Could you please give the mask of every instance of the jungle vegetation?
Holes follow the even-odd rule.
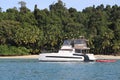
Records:
[[[98,6],[93,5],[92,7],[87,7],[81,11],[77,11],[76,9],[71,7],[69,10],[61,0],[57,0],[59,1],[50,5],[49,4],[49,9],[46,8],[41,10],[37,7],[37,5],[34,6],[34,12],[27,8],[26,3],[27,2],[22,1],[18,2],[21,6],[18,10],[16,7],[7,9],[6,11],[2,11],[2,8],[0,8],[0,55],[17,55],[36,54],[40,53],[43,51],[56,52],[61,46],[64,40],[67,39],[79,38],[81,35],[88,39],[88,45],[91,49],[90,52],[96,54],[103,54],[112,55],[110,54],[116,55],[120,53],[120,6],[116,5],[111,6],[109,5],[104,6],[103,4],[102,4]]]

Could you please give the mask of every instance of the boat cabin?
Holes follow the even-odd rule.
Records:
[[[61,48],[62,51],[65,51],[77,53],[85,53],[83,54],[89,53],[90,48],[88,47],[87,46],[87,40],[83,38],[78,39],[66,40],[65,40]]]

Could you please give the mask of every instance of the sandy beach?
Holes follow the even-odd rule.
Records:
[[[120,56],[107,55],[95,55],[96,59],[120,59]]]
[[[39,57],[39,55],[27,55],[23,56],[0,56],[0,59],[38,59]],[[96,59],[120,59],[120,56],[107,55],[95,55]]]

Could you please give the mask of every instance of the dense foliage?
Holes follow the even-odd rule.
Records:
[[[25,48],[26,47],[18,47],[5,45],[1,45],[0,48],[0,55],[3,56],[15,56],[24,55],[28,55],[30,50]]]
[[[58,50],[65,39],[80,38],[78,37],[82,35],[84,36],[89,40],[88,44],[91,49],[91,52],[95,54],[112,54],[116,55],[116,54],[120,53],[120,6],[116,5],[112,6],[108,5],[105,8],[105,6],[101,4],[102,5],[95,7],[93,4],[93,7],[88,7],[86,8],[82,11],[78,11],[74,8],[72,8],[72,7],[68,9],[66,8],[64,3],[60,0],[57,1],[59,2],[55,3],[54,3],[49,6],[49,10],[45,9],[41,10],[37,8],[37,4],[36,6],[35,4],[34,11],[30,11],[26,6],[26,3],[22,1],[18,3],[22,6],[18,10],[16,7],[8,9],[4,12],[3,13],[1,9],[0,12],[0,55],[23,55],[24,53],[35,54],[39,53],[42,51],[56,51]]]

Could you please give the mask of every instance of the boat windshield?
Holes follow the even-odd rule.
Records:
[[[71,45],[71,40],[65,40],[63,44],[64,45]]]
[[[86,40],[82,39],[76,39],[74,40],[65,40],[63,44],[64,45],[68,45],[81,44],[86,44]]]
[[[75,40],[74,39],[74,44],[86,44],[85,40],[79,39]]]

